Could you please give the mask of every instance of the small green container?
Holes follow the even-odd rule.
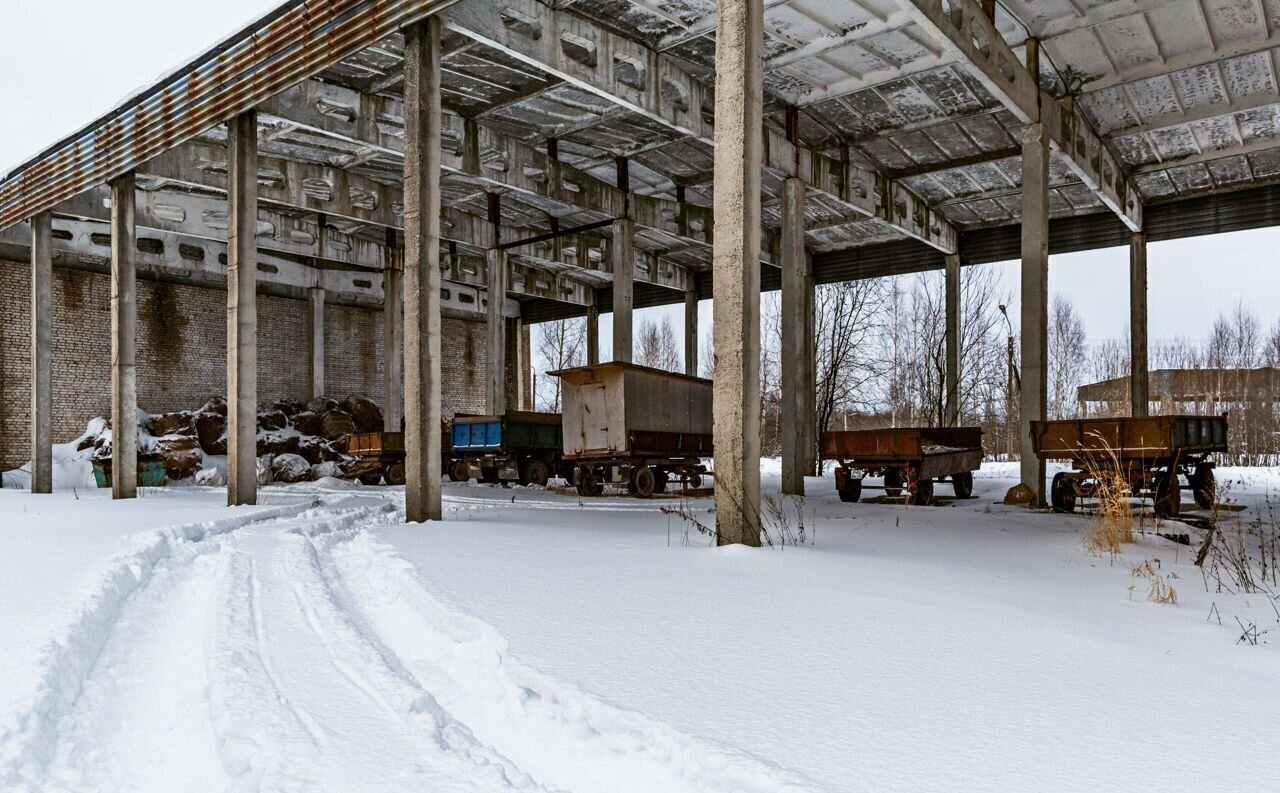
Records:
[[[167,484],[166,468],[162,459],[146,459],[139,461],[139,485],[146,487],[161,487]],[[96,485],[100,488],[106,488],[112,486],[111,459],[93,461],[92,465]]]

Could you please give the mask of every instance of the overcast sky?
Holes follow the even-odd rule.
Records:
[[[221,0],[215,3],[171,3],[158,0],[0,0],[0,29],[7,33],[0,51],[0,95],[6,99],[7,112],[0,114],[0,174],[111,109],[122,99],[277,5],[269,0]],[[1280,228],[1152,244],[1149,251],[1150,338],[1204,338],[1216,314],[1244,301],[1268,326],[1280,319]],[[1092,340],[1123,337],[1128,320],[1127,249],[1117,248],[1051,258],[1050,290],[1067,294],[1082,315]],[[996,266],[1017,303],[1017,264]],[[704,333],[709,326],[712,311],[704,304],[702,315]]]

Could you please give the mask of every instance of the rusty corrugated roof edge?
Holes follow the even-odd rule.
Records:
[[[404,27],[450,6],[458,0],[289,0],[95,121],[14,169],[0,183],[0,231],[101,183],[108,182],[215,125],[252,108],[285,89],[320,72]]]

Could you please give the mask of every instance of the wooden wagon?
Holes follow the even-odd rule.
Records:
[[[1227,452],[1227,416],[1168,415],[1164,416],[1109,418],[1032,422],[1031,431],[1035,452],[1041,460],[1070,460],[1075,470],[1055,473],[1050,491],[1053,510],[1072,513],[1079,498],[1095,498],[1102,478],[1118,477],[1126,482],[1133,497],[1151,497],[1156,515],[1175,518],[1181,510],[1181,476],[1187,479],[1197,506],[1210,509],[1216,500],[1216,483],[1212,455]]]
[[[630,493],[643,498],[664,491],[672,480],[692,489],[700,487],[706,471],[701,459],[712,456],[712,382],[708,380],[622,362],[613,362],[551,372],[562,379],[564,459],[575,464],[574,481],[581,495],[601,495],[605,483],[625,485]]]
[[[889,497],[899,497],[906,489],[913,504],[926,505],[932,500],[934,482],[950,481],[957,498],[969,498],[972,494],[974,471],[980,468],[983,455],[981,427],[926,428],[916,427],[824,432],[822,436],[822,453],[824,458],[841,462],[835,470],[836,487],[842,501],[858,502],[864,489],[883,489]],[[866,477],[883,477],[883,487],[874,487],[863,483]]]

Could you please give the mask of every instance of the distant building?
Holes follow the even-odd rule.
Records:
[[[1216,414],[1235,406],[1265,405],[1280,402],[1280,368],[1266,367],[1254,369],[1172,369],[1152,370],[1149,374],[1149,397],[1155,413],[1188,412],[1202,414]],[[1122,376],[1081,386],[1076,390],[1081,416],[1129,412],[1130,376]]]

